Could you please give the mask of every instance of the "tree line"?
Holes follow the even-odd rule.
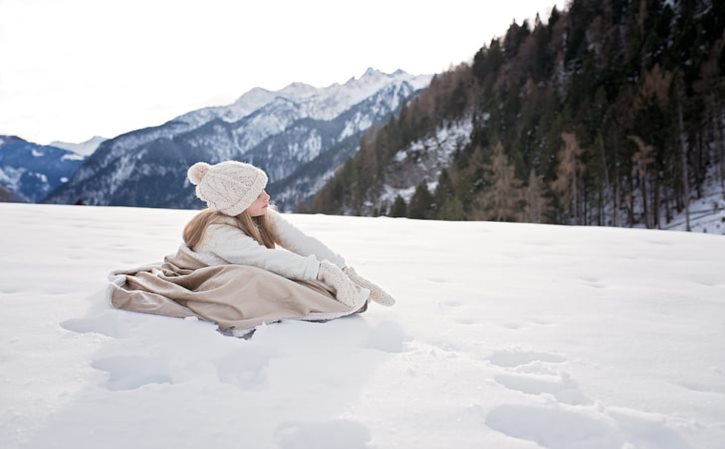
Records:
[[[553,10],[545,25],[537,15],[535,22],[512,23],[504,36],[492,40],[478,51],[472,59],[434,77],[431,84],[385,124],[367,132],[360,141],[360,149],[308,204],[299,204],[299,211],[403,216],[429,219],[523,221],[527,222],[662,227],[677,213],[686,211],[692,198],[701,197],[706,174],[713,171],[725,190],[725,137],[723,132],[725,87],[725,2],[706,0],[685,0],[672,3],[659,0],[573,0],[566,11]],[[432,133],[444,123],[467,116],[474,122],[470,142],[455,151],[452,164],[441,173],[434,192],[421,181],[410,200],[380,201],[387,166],[398,151]]]

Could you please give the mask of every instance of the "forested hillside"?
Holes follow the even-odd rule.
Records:
[[[716,176],[721,190],[725,184],[725,144],[723,134],[725,86],[725,2],[706,0],[665,1],[657,0],[574,0],[566,11],[553,10],[546,23],[537,16],[533,23],[512,24],[505,35],[483,46],[471,60],[434,77],[429,87],[425,89],[384,126],[367,132],[360,142],[360,152],[307,204],[299,206],[300,211],[458,220],[473,219],[554,223],[662,227],[676,214],[686,211],[689,203],[701,196],[706,176]],[[471,136],[455,150],[449,165],[432,179],[420,179],[391,201],[387,184],[396,154],[442,129],[464,120],[473,122]]]

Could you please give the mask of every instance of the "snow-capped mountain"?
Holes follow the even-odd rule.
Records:
[[[0,185],[13,195],[15,201],[37,201],[42,199],[51,191],[63,183],[67,182],[86,158],[82,155],[71,151],[52,146],[40,145],[29,142],[16,136],[0,136]]]
[[[353,153],[360,133],[388,116],[430,81],[430,76],[413,76],[399,70],[389,75],[369,68],[361,78],[319,89],[300,83],[294,83],[279,91],[272,92],[259,88],[252,89],[232,105],[198,110],[178,117],[161,126],[134,131],[103,142],[70,182],[48,196],[45,201],[55,203],[74,203],[79,200],[87,204],[183,208],[201,206],[185,176],[187,166],[198,161],[217,162],[230,159],[252,162],[269,172],[272,192],[278,185],[280,207],[289,209],[297,201],[314,193],[310,186],[319,185],[319,178],[332,170]],[[289,190],[300,184],[293,181],[301,176],[314,179],[306,181],[304,189],[298,192]],[[314,170],[297,170],[316,159]]]
[[[322,120],[331,120],[358,103],[371,96],[384,87],[392,83],[406,81],[417,90],[427,86],[430,81],[431,77],[426,75],[413,76],[401,70],[397,70],[390,75],[369,67],[364,74],[359,78],[352,77],[344,84],[335,83],[327,87],[317,88],[308,84],[298,82],[292,83],[279,91],[271,91],[261,88],[255,88],[244,94],[234,103],[230,105],[204,108],[176,117],[173,121],[179,121],[197,127],[214,119],[218,118],[226,122],[235,122],[255,111],[278,98],[289,100],[299,106],[301,114],[306,117]]]
[[[314,194],[344,161],[355,153],[361,133],[375,123],[379,123],[408,99],[416,91],[415,87],[406,82],[388,85],[359,104],[343,113],[335,121],[307,121],[280,135],[269,139],[248,155],[252,162],[269,168],[272,182],[267,189],[282,210],[293,211],[295,205],[306,200]],[[295,158],[296,164],[282,164],[285,156],[294,159],[296,154],[305,156]]]
[[[72,143],[57,141],[52,141],[49,145],[59,148],[66,149],[85,156],[89,156],[97,149],[100,144],[108,139],[104,137],[99,136],[95,136],[90,139],[84,142],[78,143]]]

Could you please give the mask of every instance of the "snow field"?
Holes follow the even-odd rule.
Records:
[[[722,236],[650,230],[470,222],[442,222],[401,219],[290,215],[290,221],[343,255],[356,270],[387,289],[399,302],[391,309],[372,304],[366,313],[324,323],[286,322],[261,326],[249,340],[224,336],[210,323],[113,310],[104,299],[107,272],[158,261],[177,250],[183,225],[196,211],[14,204],[0,204],[0,238],[4,254],[0,262],[0,400],[0,448],[197,447],[219,444],[227,447],[296,449],[383,448],[474,448],[715,449],[725,446],[725,240]]]

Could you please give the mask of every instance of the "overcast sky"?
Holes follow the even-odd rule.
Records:
[[[502,35],[513,20],[532,19],[538,11],[545,23],[554,4],[561,9],[567,2],[560,0],[508,0],[501,2],[477,0],[371,0],[352,2],[341,0],[188,1],[182,0],[0,0],[0,134],[14,135],[43,145],[55,140],[78,143],[98,134],[109,138],[134,129],[157,125],[185,112],[205,106],[229,104],[254,86],[277,91],[295,80],[321,87],[361,76],[368,66],[390,73],[399,68],[413,74],[432,74],[469,59],[489,39]]]

